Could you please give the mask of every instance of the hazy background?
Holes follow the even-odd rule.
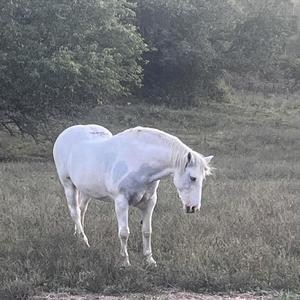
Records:
[[[300,201],[300,162],[300,102],[299,91],[300,69],[299,2],[272,0],[234,1],[170,0],[141,0],[137,1],[113,0],[51,0],[1,0],[0,5],[0,282],[0,299],[28,299],[41,291],[89,292],[122,295],[126,292],[157,293],[164,289],[175,289],[214,293],[236,291],[278,294],[278,299],[299,299],[300,273]],[[136,209],[130,211],[130,226],[129,251],[133,265],[129,270],[120,270],[118,263],[119,247],[113,204],[92,202],[86,214],[86,230],[91,246],[89,250],[73,236],[74,227],[68,211],[64,194],[57,177],[52,159],[52,145],[57,135],[68,125],[94,123],[105,126],[114,133],[138,125],[155,127],[175,135],[195,150],[206,155],[215,155],[213,165],[216,169],[213,176],[208,178],[204,185],[201,214],[188,215],[184,213],[172,182],[168,179],[162,181],[153,220],[153,254],[158,264],[157,270],[149,270],[143,266],[140,218]]]

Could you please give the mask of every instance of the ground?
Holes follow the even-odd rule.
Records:
[[[135,300],[139,299],[148,300],[224,300],[270,300],[275,298],[280,296],[279,295],[267,293],[258,295],[253,293],[233,294],[224,294],[214,295],[194,293],[184,292],[166,291],[156,295],[133,294],[118,296],[108,296],[91,294],[71,295],[67,293],[52,293],[46,294],[39,296],[34,297],[33,300],[51,300],[49,299],[58,300]]]
[[[300,201],[300,162],[299,158],[300,140],[300,98],[295,96],[288,99],[278,96],[267,99],[254,95],[241,94],[235,97],[228,103],[209,103],[190,110],[175,110],[142,104],[123,106],[102,106],[80,120],[52,123],[49,133],[53,138],[67,125],[78,123],[96,123],[106,127],[114,133],[138,125],[156,127],[175,135],[195,150],[205,155],[216,155],[213,161],[214,175],[207,178],[204,184],[201,213],[188,215],[184,213],[171,179],[162,180],[159,188],[158,203],[153,215],[153,254],[159,266],[154,270],[145,269],[142,254],[140,217],[136,209],[130,211],[130,225],[129,250],[132,266],[129,270],[119,270],[119,245],[113,206],[109,203],[91,202],[86,217],[86,233],[92,246],[89,250],[73,236],[74,227],[68,212],[65,198],[56,174],[51,155],[53,141],[37,144],[31,139],[10,136],[0,133],[0,238],[0,299],[29,299],[44,292],[49,296],[51,291],[68,291],[72,294],[84,291],[88,294],[125,295],[130,299],[182,299],[182,292],[157,294],[157,289],[196,292],[209,295],[223,293],[271,290],[281,299],[299,299],[300,273]],[[205,297],[200,294],[183,294],[187,297]]]

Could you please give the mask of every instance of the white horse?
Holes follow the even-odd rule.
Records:
[[[60,181],[64,188],[71,216],[75,224],[76,231],[82,236],[87,246],[89,246],[83,227],[84,217],[90,198],[114,202],[118,225],[118,233],[121,244],[121,254],[124,266],[130,265],[127,249],[127,243],[129,235],[128,218],[128,210],[130,205],[137,207],[141,210],[142,220],[143,253],[148,264],[156,265],[156,263],[152,256],[151,243],[152,224],[151,226],[152,215],[157,199],[157,189],[161,178],[168,175],[173,176],[173,181],[186,212],[193,213],[199,210],[201,205],[202,183],[205,176],[210,174],[211,168],[209,164],[213,156],[205,157],[191,149],[175,137],[157,129],[138,127],[126,130],[113,136],[106,128],[96,125],[78,125],[67,128],[59,135],[54,145],[53,153],[55,163]]]

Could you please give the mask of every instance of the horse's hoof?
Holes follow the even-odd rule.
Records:
[[[153,268],[157,267],[157,263],[156,262],[153,258],[152,256],[146,258],[146,263],[147,267],[152,267],[150,268],[155,267]]]
[[[90,243],[89,245],[88,239],[87,237],[82,235],[83,234],[79,234],[78,232],[75,234],[74,234],[79,242],[81,243],[83,242],[89,249],[90,247]]]
[[[89,249],[90,247],[90,245],[87,238],[85,238],[87,237],[83,238],[84,242]]]
[[[131,264],[129,260],[130,259],[125,259],[121,265],[122,268],[127,268],[131,266]]]

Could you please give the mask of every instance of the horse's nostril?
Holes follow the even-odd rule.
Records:
[[[192,213],[194,213],[196,208],[194,205],[191,209]]]

